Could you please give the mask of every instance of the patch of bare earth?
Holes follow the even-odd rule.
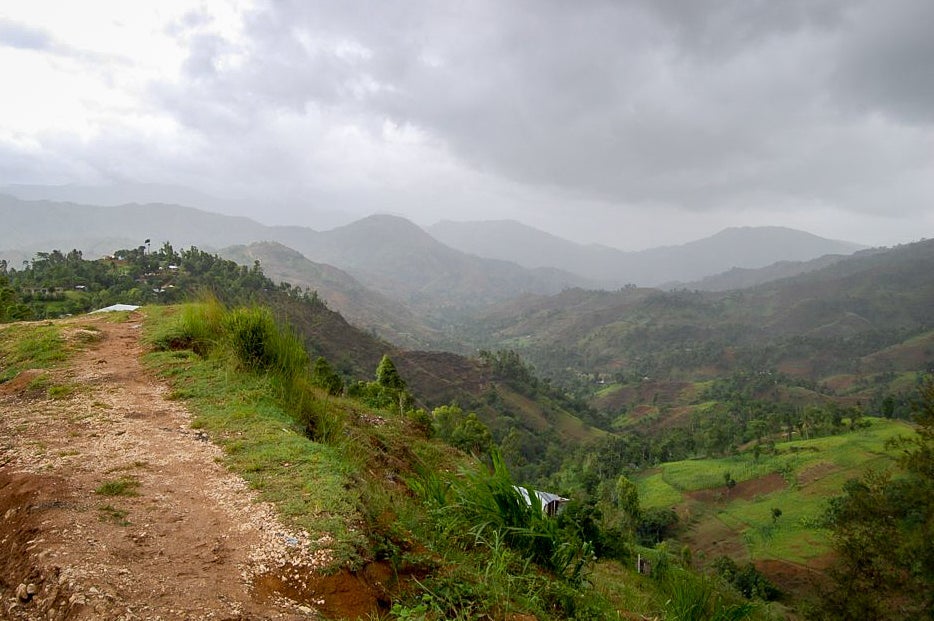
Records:
[[[739,482],[731,489],[725,486],[694,491],[685,493],[691,499],[706,503],[717,502],[727,502],[739,499],[750,500],[784,489],[786,485],[785,479],[777,473],[772,473],[763,477]]]
[[[685,542],[695,551],[703,553],[706,558],[713,559],[719,556],[728,556],[737,561],[745,561],[748,557],[748,552],[741,534],[734,529],[717,519],[704,521],[700,524],[694,523],[684,536]],[[772,473],[763,477],[740,482],[730,489],[725,486],[688,492],[684,494],[701,507],[712,507],[739,499],[750,500],[784,489],[786,485],[784,478],[776,473]],[[690,508],[681,508],[682,518],[691,522]]]
[[[328,540],[312,541],[305,532],[290,532],[277,517],[271,505],[260,502],[244,482],[221,466],[222,453],[203,432],[190,429],[190,415],[181,404],[166,400],[166,388],[140,368],[139,315],[115,324],[102,317],[76,318],[66,331],[90,342],[63,368],[47,372],[50,383],[75,387],[64,399],[50,399],[29,385],[38,374],[30,371],[2,386],[0,400],[0,619],[152,619],[288,619],[319,618],[324,599],[314,589],[324,579],[314,571],[328,560]],[[125,482],[125,494],[105,495],[97,492],[105,483]],[[358,588],[352,597],[373,604],[374,596]],[[86,338],[100,330],[100,339]]]
[[[755,562],[756,568],[765,575],[783,592],[790,595],[792,600],[797,596],[814,594],[821,587],[829,586],[826,571],[833,561],[833,557],[829,555],[811,560],[807,566],[785,560],[769,559],[763,559]]]

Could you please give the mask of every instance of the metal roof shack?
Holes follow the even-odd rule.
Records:
[[[542,512],[551,517],[557,515],[566,503],[570,502],[570,499],[562,497],[558,495],[547,492],[536,490],[532,490],[541,505]],[[514,486],[529,506],[532,505],[529,489],[521,486]]]

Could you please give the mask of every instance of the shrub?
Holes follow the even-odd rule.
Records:
[[[762,573],[758,571],[752,563],[748,563],[740,568],[731,557],[720,556],[711,563],[718,575],[734,587],[748,599],[757,598],[769,601],[776,599],[780,596],[780,592]]]
[[[679,520],[677,513],[673,509],[667,508],[653,508],[643,512],[637,527],[637,536],[640,542],[644,545],[650,546],[660,542],[671,536]]]
[[[327,361],[322,357],[318,357],[314,362],[311,373],[311,380],[312,384],[325,390],[329,395],[336,396],[342,394],[344,389],[344,383],[340,376]]]
[[[345,422],[343,411],[324,400],[314,398],[311,387],[300,378],[296,378],[290,383],[290,387],[286,396],[289,407],[304,429],[307,437],[317,442],[332,443],[340,439]]]
[[[225,340],[238,361],[244,368],[256,371],[270,371],[284,378],[293,378],[307,368],[308,358],[303,343],[294,333],[289,330],[278,326],[269,309],[262,307],[233,309],[224,318]]]
[[[530,504],[513,482],[499,453],[495,450],[491,454],[493,468],[491,472],[484,468],[469,472],[445,489],[436,479],[426,479],[420,489],[424,495],[423,500],[432,505],[444,504],[437,513],[445,512],[450,531],[455,534],[459,533],[462,545],[470,547],[480,541],[500,540],[524,557],[570,582],[579,581],[587,564],[594,560],[593,545],[576,536],[576,528],[563,528],[559,521],[547,516],[537,502],[533,490],[527,490],[533,500]]]

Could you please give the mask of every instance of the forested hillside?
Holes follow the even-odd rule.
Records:
[[[706,380],[738,372],[778,371],[814,384],[842,374],[857,379],[883,372],[881,357],[898,366],[894,355],[872,357],[876,353],[923,336],[934,324],[934,242],[927,241],[851,258],[815,272],[753,288],[719,293],[683,290],[666,291],[626,288],[614,293],[573,290],[551,297],[526,298],[477,316],[476,323],[465,323],[463,335],[482,346],[512,346],[532,360],[540,371],[555,378],[572,376],[607,382],[675,381]],[[907,371],[918,366],[915,358],[890,371]]]
[[[40,253],[20,270],[3,265],[0,316],[4,320],[57,318],[90,311],[113,304],[168,304],[214,297],[226,304],[263,304],[300,333],[311,355],[325,358],[347,385],[370,378],[382,356],[389,352],[407,378],[416,404],[429,410],[453,402],[476,413],[493,431],[497,442],[508,436],[521,444],[529,474],[544,475],[560,467],[561,452],[603,433],[593,427],[592,411],[582,402],[565,399],[562,392],[543,388],[517,357],[497,366],[484,357],[472,359],[449,353],[402,350],[348,323],[340,314],[328,308],[316,291],[283,282],[276,284],[265,275],[257,258],[249,268],[194,248],[177,251],[168,243],[152,251],[145,246],[116,252],[110,257],[91,261],[83,259],[81,251]],[[549,460],[539,459],[541,447],[555,446]]]
[[[410,349],[457,349],[457,344],[447,339],[442,332],[429,326],[404,304],[365,286],[349,274],[328,264],[315,263],[296,251],[276,242],[259,242],[244,246],[232,246],[219,251],[219,255],[243,265],[252,266],[256,260],[262,264],[264,273],[277,282],[285,281],[299,287],[317,291],[320,298],[358,328],[370,331],[395,344]]]

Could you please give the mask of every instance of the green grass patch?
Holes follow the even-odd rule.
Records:
[[[663,507],[670,507],[681,503],[684,499],[683,493],[665,481],[663,473],[658,472],[647,476],[639,478],[637,483],[641,505],[646,508]]]
[[[35,368],[45,369],[53,367],[67,359],[68,350],[63,339],[60,325],[48,322],[44,324],[12,324],[0,326],[0,383],[11,380],[23,370]]]
[[[598,390],[595,395],[595,398],[598,399],[610,396],[617,393],[623,389],[623,385],[618,383],[611,383]]]
[[[729,472],[734,480],[741,482],[762,477],[772,473],[787,474],[795,476],[810,466],[823,462],[832,464],[839,468],[855,470],[851,476],[857,476],[868,464],[889,462],[892,454],[884,447],[887,441],[899,436],[913,433],[911,426],[903,422],[867,417],[869,427],[838,435],[776,444],[774,454],[761,454],[757,461],[751,452],[720,458],[697,459],[666,463],[659,466],[664,482],[678,491],[694,491],[724,487],[724,473]]]
[[[618,610],[641,614],[645,618],[653,618],[658,611],[656,603],[659,587],[658,582],[648,577],[640,575],[614,562],[596,562],[592,572],[592,581],[600,593]]]
[[[141,486],[139,480],[134,477],[127,476],[102,483],[95,491],[96,494],[106,496],[121,496],[130,497],[139,495],[138,488]]]
[[[819,497],[787,489],[752,500],[738,500],[728,503],[717,517],[741,533],[751,559],[780,559],[804,564],[830,551],[826,533],[815,526],[826,507],[826,497]],[[773,518],[772,508],[778,508],[782,514],[777,518]]]
[[[84,325],[72,334],[72,338],[78,343],[84,345],[88,345],[100,342],[103,338],[103,332],[95,326],[91,325]]]
[[[860,476],[868,469],[883,469],[893,464],[894,452],[885,446],[890,439],[914,433],[911,426],[899,421],[868,418],[868,427],[834,436],[780,443],[776,445],[774,454],[761,454],[757,461],[751,453],[715,459],[696,459],[664,464],[636,479],[643,508],[681,506],[688,506],[693,518],[690,528],[695,538],[703,539],[705,533],[716,533],[719,540],[725,536],[724,528],[743,544],[749,559],[776,559],[806,564],[830,552],[828,533],[818,526],[828,498],[840,493],[846,481]],[[724,478],[726,471],[739,483],[781,473],[786,483],[779,489],[767,488],[757,495],[727,493]],[[683,494],[703,490],[721,491],[707,501],[686,498]],[[781,510],[781,516],[773,518],[773,508]]]
[[[47,396],[51,399],[66,399],[76,392],[77,388],[74,384],[59,384],[55,385],[49,386],[47,390]]]

